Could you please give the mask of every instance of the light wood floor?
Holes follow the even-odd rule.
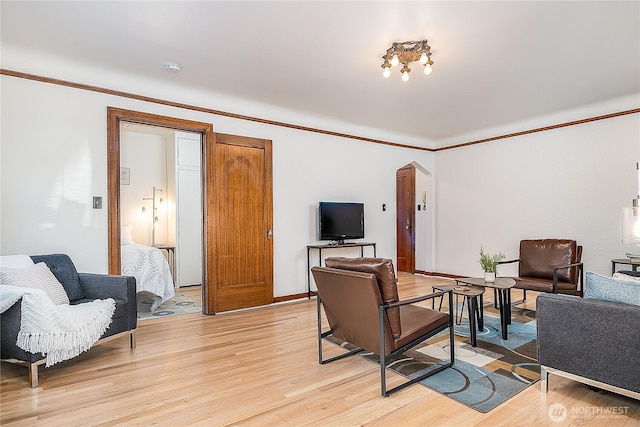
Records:
[[[378,366],[355,356],[321,366],[317,362],[315,301],[303,300],[258,309],[213,316],[194,314],[140,322],[137,332],[137,349],[129,350],[126,338],[105,342],[74,359],[49,368],[40,368],[40,387],[29,389],[26,368],[5,363],[1,364],[0,398],[2,426],[33,425],[60,426],[120,425],[207,426],[238,425],[261,426],[353,426],[357,425],[410,426],[586,425],[593,426],[640,426],[640,402],[610,393],[595,393],[578,383],[552,376],[548,395],[541,393],[537,383],[487,414],[481,414],[418,384],[386,398],[380,396]],[[445,280],[400,274],[401,299],[431,291],[430,285]],[[555,404],[562,404],[570,412],[564,423],[552,423],[547,411]],[[199,300],[199,288],[182,288],[181,292]],[[403,379],[389,371],[390,385]],[[617,415],[603,415],[603,411],[616,411]]]

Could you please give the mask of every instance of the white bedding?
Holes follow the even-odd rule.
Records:
[[[132,276],[136,278],[136,282],[137,292],[147,292],[153,294],[155,297],[151,307],[152,312],[162,303],[175,295],[175,291],[170,269],[167,261],[160,249],[152,247],[135,244],[121,246],[121,269],[122,275]]]

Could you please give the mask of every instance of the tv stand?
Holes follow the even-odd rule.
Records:
[[[312,249],[318,250],[318,265],[322,267],[322,251],[326,249],[346,248],[353,247],[360,247],[360,256],[364,257],[364,247],[371,246],[373,249],[373,257],[376,257],[376,243],[370,242],[346,242],[342,241],[342,243],[333,243],[327,244],[307,245],[307,276],[308,298],[311,298],[311,276],[310,253]]]

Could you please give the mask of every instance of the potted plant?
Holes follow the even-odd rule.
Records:
[[[501,252],[497,254],[490,255],[484,251],[483,247],[481,245],[480,253],[480,257],[479,261],[484,272],[484,277],[486,282],[495,282],[495,279],[497,271],[497,265],[501,260],[505,259],[505,255]]]

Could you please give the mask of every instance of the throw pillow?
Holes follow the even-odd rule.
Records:
[[[584,299],[595,299],[636,305],[640,306],[640,282],[616,279],[612,277],[603,276],[593,272],[586,272],[586,287],[584,295]]]
[[[134,243],[132,235],[132,228],[134,228],[130,225],[125,225],[121,227],[121,245],[130,245],[134,244]]]
[[[633,281],[640,282],[640,277],[632,276],[622,273],[618,272],[613,275],[613,277],[616,279],[620,280]]]
[[[69,304],[69,299],[63,287],[48,267],[46,263],[40,262],[29,267],[21,268],[0,268],[0,282],[4,285],[8,285],[27,288],[39,289],[45,291],[53,303],[57,305],[62,304]]]
[[[15,268],[21,268],[28,267],[34,265],[33,261],[29,255],[6,255],[4,256],[0,256],[0,267]]]

